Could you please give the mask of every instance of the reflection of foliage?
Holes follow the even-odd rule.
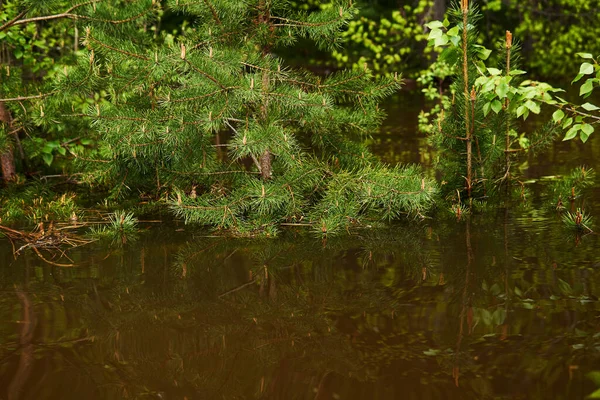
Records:
[[[589,263],[596,251],[597,238],[591,237],[572,254],[563,246],[555,246],[562,240],[560,220],[549,229],[541,222],[532,222],[526,209],[519,218],[503,212],[469,216],[457,224],[454,218],[431,229],[399,225],[388,231],[359,229],[354,236],[321,240],[291,230],[275,240],[255,240],[200,236],[188,241],[189,233],[174,234],[165,242],[165,230],[150,231],[136,242],[106,258],[102,252],[86,252],[90,268],[62,270],[40,267],[24,257],[13,267],[0,270],[0,320],[19,320],[11,287],[22,280],[22,269],[37,271],[29,279],[28,292],[35,293],[35,307],[42,333],[38,340],[38,356],[53,372],[49,381],[31,380],[28,395],[33,398],[66,382],[73,383],[73,396],[86,394],[90,387],[99,388],[102,398],[147,397],[208,397],[216,395],[226,398],[291,398],[304,394],[312,399],[314,388],[346,398],[373,398],[360,393],[406,393],[434,398],[473,399],[506,397],[498,383],[509,383],[511,393],[519,392],[531,399],[578,397],[566,392],[567,366],[572,364],[574,387],[599,360],[595,323],[598,305],[594,290],[600,282],[600,275]],[[20,353],[11,327],[0,327],[0,376],[10,380]],[[457,388],[452,377],[454,369],[461,385]],[[462,344],[456,346],[462,324]]]
[[[569,201],[573,202],[583,194],[586,190],[593,186],[596,177],[595,170],[584,166],[581,166],[573,169],[569,175],[555,179],[550,188],[550,192],[553,193],[553,200],[555,203],[557,208],[560,209],[564,207],[563,202]]]

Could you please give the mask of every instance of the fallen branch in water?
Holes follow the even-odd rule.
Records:
[[[0,230],[11,242],[13,249],[13,255],[16,259],[19,254],[24,250],[31,248],[38,257],[45,262],[52,265],[62,267],[75,267],[76,265],[67,255],[62,248],[66,247],[70,249],[76,248],[93,242],[96,240],[84,239],[77,235],[68,232],[65,228],[71,228],[75,229],[81,227],[76,225],[60,228],[55,228],[52,222],[46,226],[43,222],[38,224],[36,228],[30,232],[21,231],[0,225]],[[66,257],[71,263],[61,263],[51,260],[58,256],[59,260]],[[43,255],[41,251],[45,251],[50,255],[50,259]],[[26,242],[19,247],[15,246],[15,242]]]

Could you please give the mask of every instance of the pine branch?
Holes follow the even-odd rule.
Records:
[[[225,87],[221,89],[203,95],[192,97],[183,98],[177,99],[170,99],[169,102],[173,103],[190,102],[210,97],[223,92],[235,89],[240,89],[240,87],[238,86],[232,86],[230,87]]]
[[[203,0],[206,5],[210,10],[217,25],[221,25],[221,22],[216,11],[214,7],[210,2],[209,0]]]
[[[223,90],[226,90],[226,87],[222,84],[215,78],[209,74],[201,70],[194,65],[189,61],[189,60],[185,59],[183,60],[195,71],[204,76],[213,82],[217,85]]]
[[[51,92],[37,95],[27,96],[21,96],[13,98],[10,98],[0,99],[0,103],[5,102],[13,102],[24,101],[28,100],[44,98],[52,95],[56,93],[57,93],[57,91],[53,91]]]
[[[270,16],[270,19],[279,20],[285,23],[278,23],[272,24],[272,26],[279,27],[320,27],[328,25],[333,25],[341,21],[345,21],[343,17],[340,17],[333,20],[316,23],[311,23],[303,21],[298,21],[280,17],[274,16]]]
[[[118,53],[123,54],[128,56],[146,61],[151,61],[151,59],[145,56],[133,53],[123,50],[117,48],[106,44],[96,39],[90,35],[88,35],[86,39],[96,43],[103,47]]]
[[[141,17],[147,13],[147,10],[128,18],[120,20],[107,20],[71,13],[76,9],[90,4],[99,3],[99,0],[94,0],[82,3],[73,6],[64,12],[62,13],[44,16],[35,17],[24,19],[18,19],[27,14],[29,10],[25,10],[10,21],[6,23],[0,28],[0,32],[9,28],[12,26],[27,24],[36,22],[53,20],[58,19],[70,19],[77,20],[79,19],[112,24],[117,25],[128,23],[133,21]]]

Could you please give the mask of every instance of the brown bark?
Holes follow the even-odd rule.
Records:
[[[16,169],[14,160],[14,156],[12,146],[9,144],[8,148],[0,155],[0,161],[3,179],[5,182],[9,182],[15,180],[16,176]],[[0,102],[0,123],[7,125],[7,127],[9,130],[12,122],[12,120],[9,110],[5,106],[3,102]]]
[[[446,10],[446,0],[436,0],[434,1],[433,10],[433,18],[434,20],[443,21]]]
[[[463,59],[463,69],[465,112],[464,110],[465,120],[467,160],[467,175],[466,180],[468,197],[471,201],[472,181],[472,134],[470,125],[469,106],[470,97],[469,90],[469,85],[467,44],[468,36],[467,32],[468,20],[468,0],[462,0],[461,6],[463,17],[462,47]]]
[[[265,151],[261,156],[259,160],[260,165],[261,169],[261,176],[263,180],[268,180],[270,179],[272,175],[271,160],[272,156],[269,150],[265,150]]]

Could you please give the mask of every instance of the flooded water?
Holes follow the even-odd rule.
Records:
[[[10,242],[0,240],[0,399],[525,399],[582,399],[600,387],[587,375],[600,369],[600,237],[594,234],[578,235],[565,227],[542,183],[526,183],[527,200],[473,214],[459,221],[441,211],[430,220],[398,224],[387,230],[361,229],[346,237],[323,240],[305,235],[302,230],[288,230],[279,239],[228,239],[176,223],[147,224],[137,240],[114,246],[89,245],[69,254],[78,267],[65,268],[49,265],[30,252],[14,260]],[[389,123],[371,139],[372,147],[388,162],[417,162],[432,165],[425,139],[414,136],[415,107],[408,100],[391,107]],[[568,172],[579,165],[600,168],[600,138],[594,135],[586,145],[576,142],[559,143],[549,152],[532,157],[519,166],[524,181]],[[600,222],[600,190],[598,185],[577,202]]]

